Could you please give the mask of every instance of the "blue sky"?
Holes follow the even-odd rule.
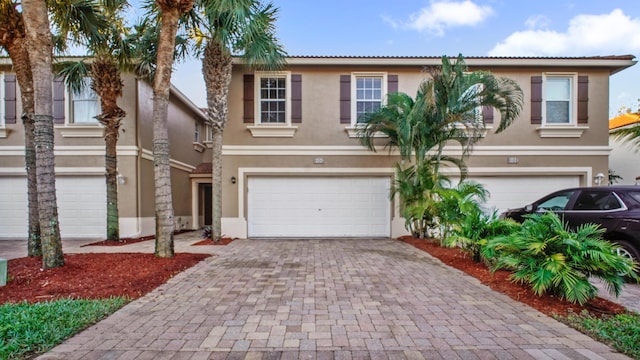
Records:
[[[462,54],[466,56],[551,56],[640,55],[640,0],[540,0],[536,1],[506,0],[409,0],[389,1],[367,0],[334,0],[316,1],[294,0],[272,0],[279,9],[277,36],[289,55],[400,56],[434,56]],[[611,77],[610,116],[614,116],[622,105],[637,110],[640,96],[640,64]],[[194,59],[177,65],[172,78],[173,84],[198,105],[204,107],[206,100],[200,60]]]

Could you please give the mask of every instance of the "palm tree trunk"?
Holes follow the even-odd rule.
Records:
[[[13,39],[6,44],[6,49],[12,61],[13,66],[20,89],[23,114],[22,118],[25,131],[25,165],[27,176],[28,216],[28,237],[27,248],[29,257],[37,257],[42,256],[42,248],[39,217],[39,208],[37,194],[36,159],[36,153],[34,139],[34,124],[32,119],[27,114],[34,114],[34,97],[33,82],[29,60],[29,56],[26,47],[25,41],[22,33],[15,31]],[[16,10],[15,15],[20,16]]]
[[[55,268],[64,265],[64,258],[62,250],[62,243],[60,235],[55,184],[54,147],[52,88],[53,75],[52,70],[52,50],[51,35],[48,18],[47,5],[44,0],[26,0],[22,2],[24,20],[26,32],[26,41],[34,82],[34,113],[32,117],[35,129],[34,135],[36,154],[36,169],[38,193],[40,227],[42,239],[43,269]]]
[[[105,129],[105,169],[106,185],[107,207],[107,240],[116,241],[120,241],[119,230],[118,192],[117,177],[117,144],[120,119],[110,119]]]
[[[177,24],[180,14],[177,9],[167,9],[162,12],[161,28],[159,38],[156,65],[157,65],[153,88],[154,97],[153,102],[153,144],[154,166],[156,236],[155,249],[155,256],[165,258],[174,256],[173,234],[174,230],[174,215],[172,203],[171,173],[170,162],[170,148],[168,132],[168,110],[170,91],[170,84],[176,33],[177,33]]]
[[[117,162],[117,143],[119,136],[119,130],[122,119],[126,116],[126,112],[117,105],[117,100],[122,94],[123,85],[117,64],[110,57],[106,57],[97,56],[91,67],[92,79],[92,87],[100,98],[101,104],[101,114],[96,117],[105,127],[105,172],[107,205],[107,240],[114,241],[120,241],[119,230],[119,219],[117,173],[118,169]]]
[[[213,242],[219,242],[222,237],[221,221],[222,215],[222,155],[223,131],[227,120],[228,104],[227,99],[232,70],[232,58],[229,52],[219,43],[212,39],[206,45],[203,61],[203,73],[207,90],[208,120],[212,127],[213,132],[212,145],[212,216],[211,234]]]

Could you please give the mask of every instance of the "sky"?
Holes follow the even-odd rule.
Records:
[[[640,0],[398,0],[394,1],[364,0],[271,0],[279,9],[276,30],[277,37],[287,53],[293,56],[317,55],[325,56],[458,56],[567,56],[640,55]],[[622,106],[637,111],[640,97],[640,63],[610,77],[610,117],[614,117]],[[191,59],[176,65],[171,82],[198,106],[206,108],[206,97],[200,59]]]

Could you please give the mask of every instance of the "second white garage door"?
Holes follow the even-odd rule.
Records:
[[[248,237],[389,237],[391,214],[389,195],[390,187],[390,177],[248,177]]]

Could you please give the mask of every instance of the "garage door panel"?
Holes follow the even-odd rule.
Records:
[[[248,234],[252,237],[273,237],[277,236],[294,237],[374,236],[382,236],[386,237],[390,235],[390,204],[389,197],[390,179],[383,177],[370,178],[308,177],[249,177],[248,211],[249,223]]]
[[[56,178],[56,192],[61,235],[66,237],[104,238],[106,229],[106,189],[104,176],[85,176],[79,177],[64,176]],[[0,219],[0,237],[7,238],[26,238],[27,234],[28,214],[27,191],[27,182],[25,177],[2,177],[0,181]]]

